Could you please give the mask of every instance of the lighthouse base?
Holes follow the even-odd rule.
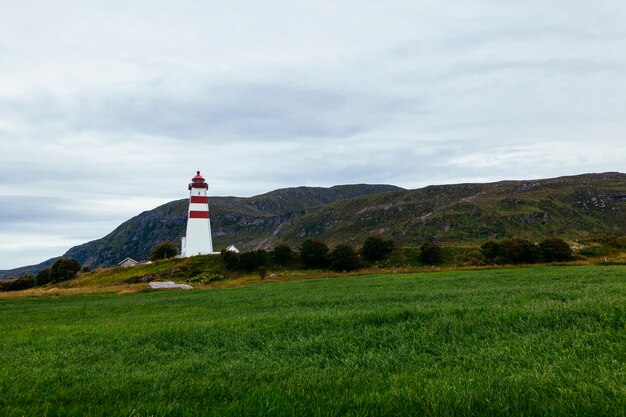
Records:
[[[187,237],[182,237],[181,242],[181,248],[180,257],[182,258],[199,255],[205,255],[220,254],[220,252],[214,252],[213,248],[211,243],[203,245],[193,245],[192,247],[188,247],[187,241],[188,241]]]

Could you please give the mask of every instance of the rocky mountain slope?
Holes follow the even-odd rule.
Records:
[[[390,185],[378,185],[357,184],[335,186],[330,188],[314,187],[301,187],[281,189],[249,198],[229,197],[210,197],[210,205],[214,247],[219,250],[233,243],[244,248],[251,248],[272,244],[272,238],[277,230],[292,220],[324,205],[360,196],[399,191],[404,189]],[[128,256],[138,260],[148,258],[151,249],[158,243],[165,241],[173,241],[180,245],[181,237],[185,234],[188,199],[180,199],[142,213],[126,221],[105,237],[72,248],[62,256],[78,259],[84,264],[92,267],[111,266]],[[0,272],[0,278],[36,272],[51,265],[58,258],[54,258],[39,264]]]
[[[415,190],[404,190],[397,187],[381,185],[353,185],[324,188],[301,187],[278,190],[252,198],[216,197],[210,198],[214,246],[218,250],[232,243],[243,249],[270,248],[280,241],[296,247],[305,238],[319,238],[331,245],[342,242],[358,245],[369,235],[381,235],[395,239],[400,245],[418,245],[423,241],[480,243],[491,238],[519,237],[538,240],[552,235],[570,239],[626,234],[626,173],[604,173],[525,181],[506,181],[483,184],[460,184],[431,186]],[[127,256],[145,260],[154,244],[168,240],[179,243],[185,230],[187,199],[169,203],[130,219],[105,237],[70,249],[64,256],[73,257],[92,267],[113,265]],[[4,270],[0,276],[11,275]]]
[[[233,243],[242,248],[254,248],[272,245],[272,237],[277,235],[284,226],[299,217],[322,206],[359,196],[403,190],[398,187],[386,185],[369,185],[361,184],[337,186],[329,188],[305,187],[282,189],[250,198],[226,197],[211,197],[210,202],[212,233],[215,249],[219,250]],[[180,245],[181,238],[185,233],[187,217],[188,199],[183,199],[168,203],[153,210],[145,212],[127,221],[105,237],[70,249],[64,256],[75,258],[89,266],[106,266],[113,265],[128,256],[138,260],[147,258],[151,250],[157,243],[170,240]]]
[[[626,234],[626,173],[604,173],[528,181],[507,181],[484,184],[465,184],[430,186],[425,188],[351,199],[325,206],[302,216],[279,236],[284,242],[295,243],[306,237],[319,237],[330,243],[348,242],[357,245],[366,235],[377,234],[388,236],[405,245],[418,244],[426,239],[443,243],[454,242],[481,243],[489,239],[517,237],[538,240],[550,236],[557,236],[570,239]]]

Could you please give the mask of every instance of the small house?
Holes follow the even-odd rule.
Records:
[[[129,257],[126,258],[117,264],[118,266],[123,268],[132,267],[137,265],[140,263],[135,260]]]

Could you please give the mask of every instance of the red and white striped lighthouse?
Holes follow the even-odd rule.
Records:
[[[210,216],[207,193],[208,185],[205,180],[197,170],[197,175],[192,178],[192,182],[188,186],[190,195],[186,236],[182,238],[181,253],[181,257],[186,257],[203,254],[209,254],[213,253],[213,248],[211,234]]]

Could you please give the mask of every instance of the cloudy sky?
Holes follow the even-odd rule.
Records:
[[[127,218],[172,200],[186,197],[188,181],[198,166],[210,183],[212,195],[250,196],[283,187],[304,185],[321,186],[350,183],[389,183],[412,189],[431,184],[551,177],[589,172],[626,171],[626,3],[622,0],[589,0],[325,1],[184,1],[180,0],[120,1],[1,1],[0,26],[0,270],[39,262],[62,253],[75,244],[102,237]]]

